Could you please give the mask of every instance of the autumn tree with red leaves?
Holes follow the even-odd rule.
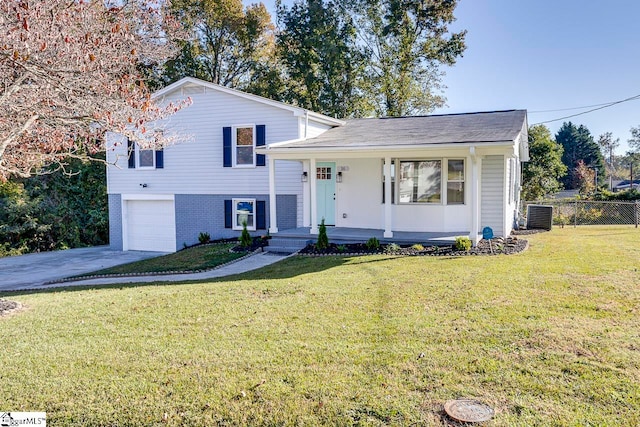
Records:
[[[141,65],[160,64],[177,53],[173,42],[178,36],[180,25],[168,12],[168,0],[122,0],[118,1],[90,0],[3,0],[0,4],[0,155],[0,181],[13,175],[25,177],[36,173],[47,165],[63,165],[66,158],[87,159],[105,149],[103,136],[108,131],[121,133],[144,146],[166,145],[172,137],[149,127],[150,123],[170,115],[188,103],[162,104],[153,99],[139,72]]]

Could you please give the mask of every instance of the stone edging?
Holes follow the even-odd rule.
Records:
[[[133,273],[120,273],[82,276],[71,277],[49,281],[41,284],[43,286],[64,283],[88,280],[102,278],[112,278],[135,277],[161,276],[172,275],[182,275],[202,273],[216,270],[246,259],[262,251],[260,247],[252,252],[248,253],[241,257],[208,269],[196,270],[183,270],[173,271],[155,272]]]

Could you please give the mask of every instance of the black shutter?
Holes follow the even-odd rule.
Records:
[[[233,209],[232,204],[232,200],[224,200],[224,204],[225,224],[225,228],[232,228],[232,211]]]
[[[164,167],[164,162],[163,149],[159,149],[155,151],[155,164],[157,169],[165,168]]]
[[[127,143],[128,163],[128,168],[135,168],[136,163],[135,160],[135,147],[134,142],[130,140],[127,137]]]
[[[261,230],[266,229],[266,202],[264,201],[257,201],[256,204],[256,229]]]
[[[223,127],[223,167],[232,167],[232,127]]]
[[[266,146],[266,125],[256,125],[256,147]],[[258,154],[256,160],[256,166],[266,166],[266,156],[264,155]]]

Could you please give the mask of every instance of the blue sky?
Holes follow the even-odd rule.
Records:
[[[587,110],[581,109],[540,113],[535,111],[555,110],[600,104],[640,95],[640,0],[610,0],[606,2],[568,0],[460,0],[455,14],[457,19],[451,30],[467,29],[467,49],[455,66],[445,68],[447,107],[439,109],[434,113],[451,113],[522,108],[529,110],[529,124],[560,118]],[[640,99],[565,120],[587,126],[596,139],[601,133],[610,132],[621,141],[620,153],[626,151],[630,128],[640,126]],[[547,124],[554,134],[564,121],[556,121]],[[265,5],[273,12],[275,0],[265,0]],[[285,0],[283,4],[291,4],[292,0]],[[245,4],[257,2],[244,0]]]

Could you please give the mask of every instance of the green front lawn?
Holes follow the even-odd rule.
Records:
[[[49,425],[258,425],[444,425],[440,414],[445,401],[463,396],[483,400],[497,410],[491,426],[601,426],[640,425],[640,230],[628,227],[567,228],[530,236],[530,249],[518,255],[462,258],[389,256],[293,258],[244,275],[197,283],[79,288],[2,295],[25,304],[26,310],[0,319],[4,347],[0,355],[0,394],[5,411],[47,411]]]
[[[226,243],[222,244],[217,244],[197,246],[174,253],[158,257],[116,266],[83,275],[82,276],[114,274],[157,273],[175,271],[194,271],[210,269],[242,257],[247,254],[240,252],[230,252],[230,249],[237,245],[237,243]]]

